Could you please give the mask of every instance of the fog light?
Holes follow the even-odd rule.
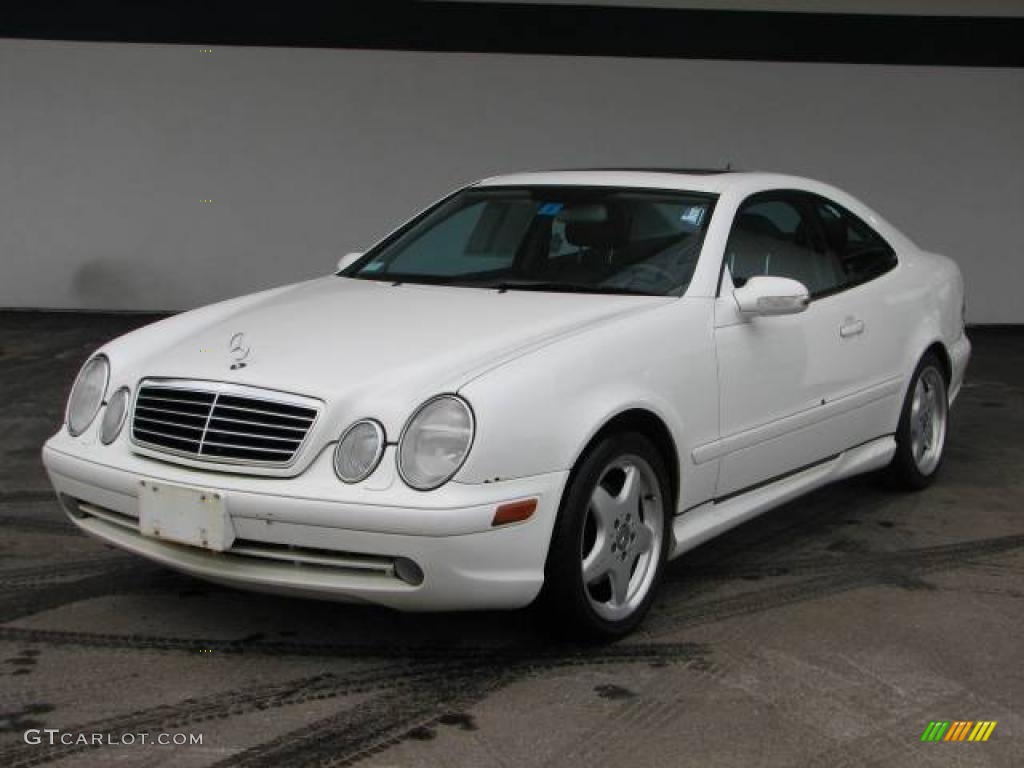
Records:
[[[413,586],[418,586],[423,582],[424,574],[421,568],[415,562],[408,558],[400,557],[395,560],[394,565],[396,574],[400,579]]]
[[[60,504],[69,515],[79,519],[87,517],[80,509],[78,500],[67,494],[62,493],[58,495]]]

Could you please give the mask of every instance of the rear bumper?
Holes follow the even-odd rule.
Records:
[[[103,448],[91,445],[74,452],[74,441],[64,433],[55,435],[43,449],[43,459],[51,481],[71,519],[82,530],[110,544],[197,577],[247,589],[345,601],[370,602],[404,610],[510,609],[528,605],[540,590],[551,531],[567,473],[561,472],[473,486],[453,484],[421,496],[423,505],[388,504],[389,493],[381,491],[373,504],[340,498],[350,489],[337,482],[337,498],[326,497],[316,475],[318,462],[300,477],[273,480],[202,472],[133,456],[116,467],[96,460]],[[139,531],[138,493],[143,481],[173,483],[219,492],[225,499],[236,540],[226,552],[216,552],[148,537]],[[538,499],[537,512],[526,522],[494,528],[490,527],[497,504],[529,498]],[[422,583],[409,583],[395,566],[402,558],[414,562],[422,572]],[[410,498],[406,492],[394,494],[403,502]]]

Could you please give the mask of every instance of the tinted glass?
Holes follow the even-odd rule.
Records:
[[[895,252],[883,238],[863,221],[841,206],[823,198],[815,198],[815,210],[820,220],[828,252],[838,260],[843,270],[845,282],[850,285],[861,283],[883,274],[896,265]]]
[[[472,188],[447,200],[372,251],[343,273],[346,277],[511,289],[627,293],[665,295],[684,291],[693,273],[715,198],[697,193],[575,187],[537,187],[529,188]]]
[[[844,275],[838,259],[828,252],[810,216],[798,199],[781,196],[756,196],[743,204],[737,213],[726,248],[726,262],[735,285],[740,286],[752,277],[764,275],[785,277],[799,280],[813,296],[833,291],[842,286]]]

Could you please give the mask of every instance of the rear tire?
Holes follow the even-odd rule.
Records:
[[[671,530],[672,495],[664,462],[651,441],[637,432],[606,436],[588,451],[570,477],[554,529],[546,565],[542,604],[558,628],[576,637],[593,641],[610,641],[628,634],[640,623],[652,603],[668,553]]]
[[[943,366],[935,354],[929,352],[920,361],[911,380],[903,406],[896,436],[897,450],[888,469],[889,478],[900,487],[911,490],[921,490],[933,482],[941,466],[948,427],[949,409],[947,383]]]

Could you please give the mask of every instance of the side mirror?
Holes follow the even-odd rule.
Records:
[[[748,316],[766,316],[795,314],[804,311],[808,306],[810,298],[807,288],[800,282],[792,279],[774,276],[753,276],[743,286],[734,290],[733,295],[742,314]]]
[[[354,263],[365,254],[362,252],[349,252],[343,256],[338,260],[337,267],[338,272],[342,271]]]

